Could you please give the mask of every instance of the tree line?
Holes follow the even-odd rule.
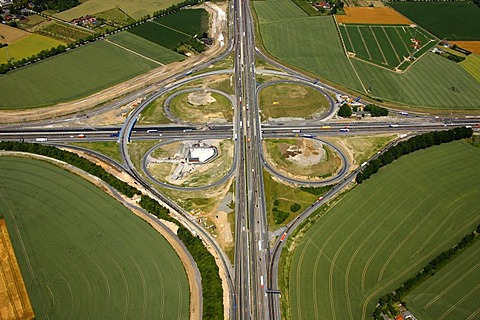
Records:
[[[402,156],[410,153],[436,145],[462,139],[468,138],[473,135],[473,131],[471,128],[461,127],[456,128],[445,131],[434,131],[415,136],[406,141],[403,141],[391,147],[375,159],[369,162],[356,176],[356,181],[359,185],[365,180],[370,178],[374,174],[382,167],[392,162]]]
[[[139,203],[142,208],[161,219],[175,223],[179,228],[176,234],[184,244],[194,259],[200,272],[202,280],[203,308],[202,319],[214,319],[223,320],[223,290],[221,280],[219,276],[219,270],[214,258],[208,251],[199,237],[195,236],[186,228],[176,220],[170,216],[170,211],[161,205],[155,200],[146,195],[142,195],[140,203]]]
[[[193,234],[170,215],[170,211],[155,200],[146,195],[142,194],[139,204],[142,208],[159,218],[175,223],[179,227],[177,235],[183,243],[194,259],[202,277],[203,309],[203,319],[223,319],[223,290],[218,267],[214,258],[203,244],[202,240]],[[24,152],[42,155],[66,162],[87,172],[99,178],[110,185],[121,193],[128,197],[141,194],[140,191],[124,182],[107,172],[101,167],[82,157],[74,153],[49,146],[33,143],[24,143],[5,141],[0,141],[0,150]]]
[[[394,317],[397,313],[396,304],[400,303],[406,307],[406,303],[402,300],[409,292],[417,286],[431,277],[443,267],[455,258],[475,241],[476,241],[480,233],[480,225],[478,225],[476,229],[465,236],[453,247],[441,253],[427,264],[421,271],[407,280],[399,287],[393,291],[379,298],[378,303],[373,313],[373,318],[376,320],[383,320],[382,313]]]

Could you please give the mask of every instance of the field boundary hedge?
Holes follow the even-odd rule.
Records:
[[[369,162],[356,176],[356,181],[359,185],[365,180],[370,178],[373,174],[377,173],[380,168],[389,164],[402,156],[419,150],[446,143],[471,137],[473,135],[473,131],[471,128],[461,127],[456,128],[445,131],[434,131],[415,136],[405,141],[403,141],[391,147],[375,159]]]
[[[223,293],[222,282],[219,275],[219,269],[212,254],[207,249],[200,238],[194,235],[186,228],[170,215],[170,211],[155,200],[146,195],[142,194],[141,199],[139,203],[142,208],[161,219],[175,223],[179,227],[177,235],[190,253],[195,261],[202,277],[203,309],[202,319],[215,319],[222,320],[224,312],[223,305]],[[24,143],[5,141],[0,141],[0,150],[33,153],[57,159],[79,168],[99,178],[110,185],[121,193],[128,197],[141,194],[139,190],[118,179],[101,167],[82,157],[74,153],[49,146],[33,143]]]

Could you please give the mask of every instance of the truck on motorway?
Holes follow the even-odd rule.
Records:
[[[340,130],[338,131],[343,132],[349,132],[349,128],[340,128]]]
[[[159,131],[156,129],[150,129],[146,131],[148,132],[146,133],[155,133]]]
[[[78,134],[78,138],[85,138],[86,137],[85,134],[81,133],[82,134]]]
[[[400,111],[399,114],[402,115],[407,116],[410,114],[408,112]]]
[[[110,137],[119,137],[119,133],[118,132],[116,133],[110,133]]]
[[[303,137],[309,138],[313,138],[313,135],[309,134],[303,134]]]
[[[260,285],[263,289],[264,286],[263,275],[261,275],[260,278]]]
[[[390,124],[389,127],[393,128],[398,127],[400,126],[397,124]]]
[[[298,129],[293,129],[292,132],[295,133],[299,133],[302,131]]]
[[[321,129],[331,129],[331,126],[325,125],[326,126],[321,126]]]
[[[284,241],[287,235],[286,231],[285,234],[284,232],[280,239],[280,241]]]
[[[35,141],[40,142],[45,142],[49,139],[45,138],[36,138]]]
[[[363,167],[367,165],[368,163],[369,162],[364,162],[360,165]]]

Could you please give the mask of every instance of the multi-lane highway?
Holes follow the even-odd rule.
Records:
[[[145,97],[144,101],[132,111],[121,126],[97,127],[55,127],[51,125],[79,120],[75,117],[65,117],[46,122],[25,125],[19,124],[0,128],[0,140],[6,140],[45,143],[59,146],[67,142],[92,141],[118,141],[122,164],[94,151],[89,151],[118,170],[126,172],[138,183],[171,208],[181,222],[199,235],[218,256],[228,285],[230,302],[229,319],[280,319],[279,294],[277,279],[279,257],[286,239],[309,215],[334,196],[353,180],[359,168],[350,173],[348,160],[339,149],[331,145],[341,156],[343,166],[335,177],[320,182],[300,181],[281,174],[263,158],[262,139],[285,137],[301,137],[321,140],[325,136],[388,133],[419,133],[434,130],[443,130],[459,126],[471,126],[476,130],[480,129],[480,118],[441,119],[428,116],[397,116],[386,122],[363,120],[358,122],[331,120],[338,107],[331,97],[332,93],[343,93],[338,90],[283,66],[265,55],[255,47],[253,21],[248,0],[233,0],[229,6],[232,21],[228,48],[217,58],[179,73],[161,82],[138,91],[89,112],[89,116],[94,116],[140,97]],[[234,261],[229,260],[211,234],[204,229],[181,207],[161,193],[142,176],[130,159],[128,148],[130,140],[160,140],[157,145],[183,140],[199,140],[204,139],[232,139],[234,143],[234,160],[228,174],[217,181],[215,186],[235,175],[235,243],[236,249]],[[217,74],[233,74],[235,97],[227,95],[235,111],[233,123],[222,124],[185,123],[171,115],[172,125],[137,125],[141,113],[152,101],[194,81]],[[257,55],[283,71],[264,70],[260,72],[283,77],[289,80],[280,80],[312,86],[324,94],[330,103],[330,110],[320,117],[311,120],[287,122],[261,122],[260,112],[257,100],[261,88],[276,82],[257,85],[255,59]],[[278,237],[272,249],[269,245],[267,217],[263,179],[263,169],[291,183],[311,185],[330,183],[337,183],[326,195],[298,216],[282,230],[283,235]],[[234,57],[234,69],[218,70],[195,74],[212,64],[225,58],[233,51]],[[84,147],[69,146],[75,149],[87,151]],[[171,188],[179,188],[156,181],[161,185]],[[143,160],[143,171],[149,176]],[[201,89],[192,88],[182,92],[188,92]],[[212,186],[193,188],[193,190],[204,189]]]

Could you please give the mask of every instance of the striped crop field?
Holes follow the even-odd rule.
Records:
[[[419,28],[413,29],[394,26],[371,26],[347,26],[355,39],[344,45],[341,38],[348,38],[331,16],[322,16],[309,17],[291,2],[286,0],[253,1],[263,45],[268,53],[288,65],[317,75],[318,77],[356,91],[363,95],[367,95],[416,108],[455,110],[480,110],[480,92],[477,80],[459,65],[428,51],[428,46],[419,49],[418,55],[424,54],[413,63],[401,64],[397,67],[404,72],[396,72],[381,62],[396,64],[408,50],[410,38],[403,38],[398,34],[412,32],[415,37],[421,32],[430,40],[430,35]],[[356,55],[367,57],[367,60],[347,56],[346,51],[351,51],[356,43]],[[379,60],[381,64],[374,64],[373,59]],[[372,61],[368,61],[368,53],[372,56]],[[364,27],[367,32],[359,32]]]
[[[376,67],[357,59],[352,59],[353,65],[372,95],[393,101],[397,101],[427,109],[464,109],[476,110],[480,109],[480,93],[478,81],[458,64],[452,62],[438,55],[429,52],[420,59],[404,74],[400,74],[381,68]]]
[[[409,60],[410,56],[414,57],[416,52],[425,46],[429,47],[435,45],[438,41],[419,28],[407,26],[377,25],[365,25],[339,24],[339,29],[348,55],[391,69],[396,69],[404,62]]]
[[[429,320],[468,319],[478,319],[480,312],[480,241],[478,241],[469,248],[432,277],[418,286],[407,296],[405,300],[409,308],[418,319]]]
[[[0,110],[17,109],[23,109],[44,106],[80,98],[114,85],[159,66],[158,64],[105,41],[98,41],[65,53],[10,72],[0,76],[0,91],[9,93],[3,94],[0,100]]]
[[[459,63],[465,70],[469,73],[480,83],[480,55],[474,54],[470,54],[472,55],[467,56],[465,60]]]
[[[162,64],[166,64],[177,61],[182,61],[186,57],[174,51],[152,42],[134,34],[129,32],[121,32],[116,34],[115,34],[108,37],[108,40],[125,48],[132,51],[149,58]]]
[[[464,141],[457,141],[416,152],[401,158],[383,168],[371,179],[357,186],[323,214],[317,220],[294,244],[296,250],[284,250],[287,254],[283,277],[288,279],[288,288],[283,288],[282,293],[286,293],[289,313],[285,318],[298,319],[371,319],[374,308],[381,296],[390,292],[419,271],[436,256],[454,245],[480,223],[480,208],[477,203],[480,196],[480,172],[478,168],[480,149]],[[454,303],[467,296],[471,305],[467,306],[473,312],[480,307],[479,296],[471,293],[472,288],[479,288],[480,272],[471,275],[473,286],[457,286],[454,291],[458,295],[450,300]],[[460,310],[453,309],[445,319],[464,319]],[[440,293],[440,287],[431,291]],[[455,281],[454,277],[448,277],[448,281]],[[421,302],[429,300],[427,296]]]
[[[78,176],[47,162],[26,158],[0,157],[0,211],[6,220],[12,242],[35,314],[36,319],[189,319],[189,288],[185,269],[177,254],[166,240],[153,228],[103,191]]]

